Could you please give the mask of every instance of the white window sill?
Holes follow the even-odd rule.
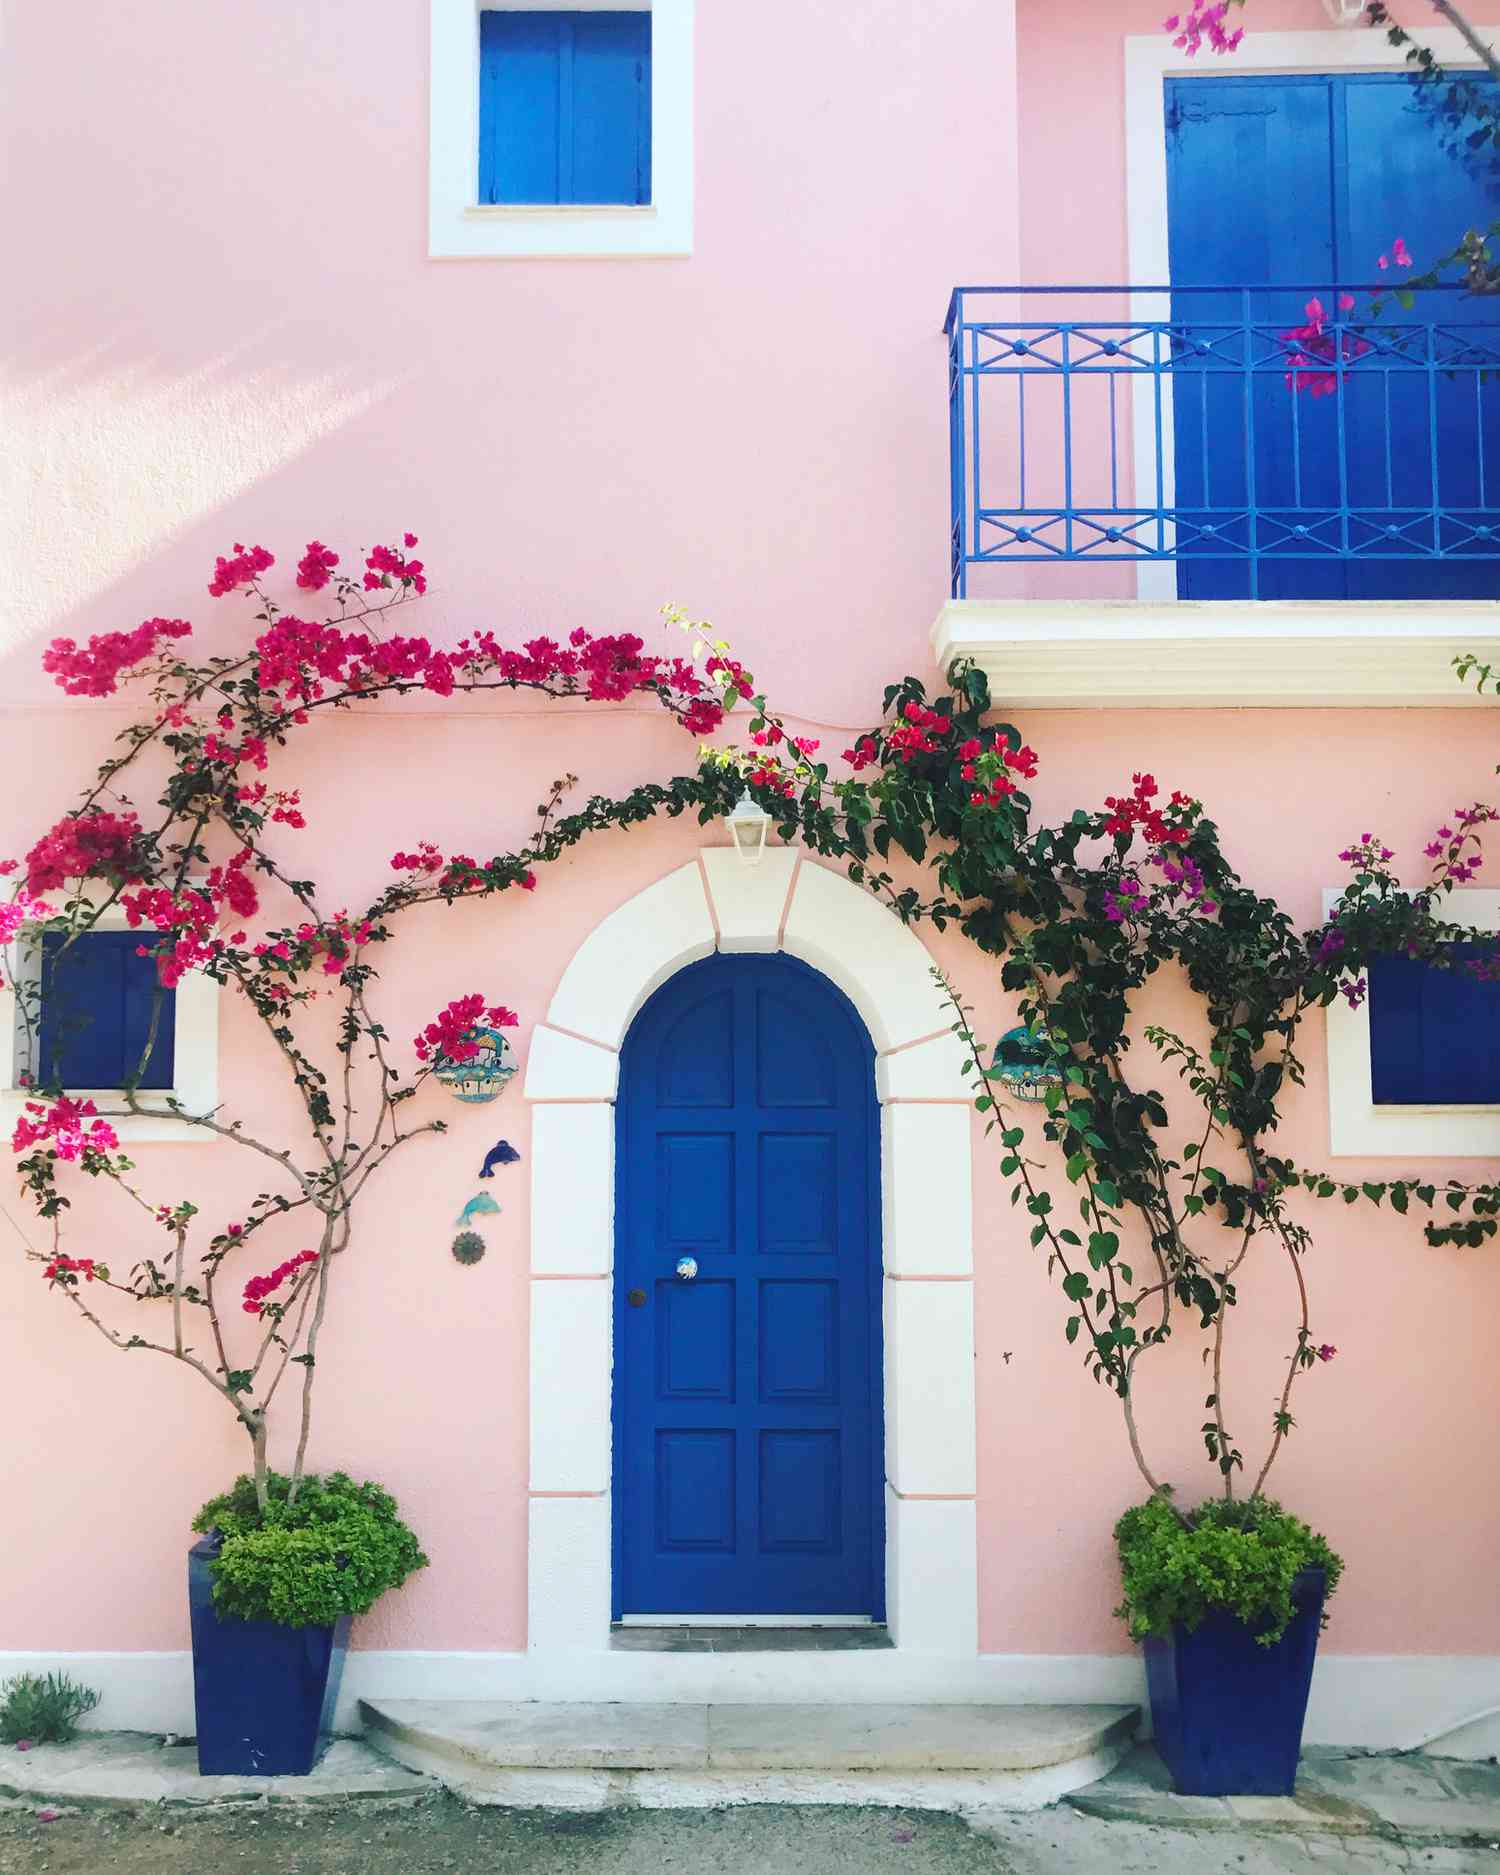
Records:
[[[958,656],[969,656],[988,676],[997,707],[1044,709],[1145,708],[1494,707],[1493,700],[1458,680],[1451,660],[1471,651],[1500,668],[1500,606],[1488,601],[1076,601],[963,599],[945,603],[931,634],[940,668]]]
[[[501,203],[497,204],[471,204],[463,210],[465,219],[484,222],[504,222],[514,220],[544,221],[551,219],[574,219],[592,216],[630,221],[655,221],[658,213],[654,204],[540,204]]]

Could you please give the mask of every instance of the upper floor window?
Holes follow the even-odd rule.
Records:
[[[489,11],[480,15],[479,202],[483,204],[648,204],[651,200],[651,14],[643,11]]]
[[[478,0],[431,0],[429,254],[442,258],[687,256],[693,247],[694,0],[534,0],[515,7]]]

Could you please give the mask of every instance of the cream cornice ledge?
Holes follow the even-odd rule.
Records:
[[[1472,707],[1492,701],[1457,679],[1452,659],[1470,651],[1500,667],[1500,605],[1488,601],[1298,602],[1238,601],[1061,601],[963,599],[945,603],[931,637],[940,667],[959,655],[972,658],[988,676],[997,706],[1039,709],[1122,708]]]

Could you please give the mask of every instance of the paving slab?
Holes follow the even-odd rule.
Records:
[[[25,1751],[0,1746],[0,1795],[38,1805],[81,1802],[118,1805],[305,1804],[335,1803],[357,1799],[416,1800],[434,1788],[427,1778],[378,1754],[360,1740],[336,1740],[308,1777],[199,1776],[195,1746],[139,1734],[84,1732],[71,1744],[38,1746]]]
[[[1166,1828],[1083,1815],[1065,1805],[1055,1810],[1018,1815],[1012,1812],[976,1813],[968,1818],[971,1829],[983,1835],[996,1851],[996,1875],[1113,1875],[1500,1875],[1500,1858],[1482,1846],[1437,1844],[1414,1849],[1385,1835],[1346,1836],[1272,1831],[1236,1823],[1231,1833],[1207,1832],[1195,1825]]]
[[[1311,1838],[1379,1835],[1413,1844],[1462,1842],[1486,1848],[1500,1844],[1500,1766],[1433,1761],[1418,1754],[1375,1755],[1316,1752],[1304,1756],[1294,1797],[1233,1796],[1222,1798],[1179,1795],[1172,1791],[1165,1767],[1151,1746],[1139,1746],[1106,1778],[1069,1794],[1066,1801],[1079,1812],[1107,1822],[1193,1831],[1236,1829]]]
[[[1299,1768],[1299,1783],[1360,1802],[1370,1793],[1378,1792],[1389,1798],[1409,1797],[1421,1801],[1440,1801],[1452,1791],[1436,1761],[1412,1754],[1374,1756],[1369,1755],[1306,1753]],[[1492,1787],[1500,1799],[1500,1779]]]

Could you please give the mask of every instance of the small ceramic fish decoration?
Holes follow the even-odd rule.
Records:
[[[508,1165],[519,1161],[521,1155],[508,1141],[501,1139],[491,1148],[484,1159],[479,1178],[484,1179],[492,1178],[495,1167]]]
[[[468,1227],[476,1216],[500,1213],[501,1207],[490,1194],[486,1193],[471,1197],[461,1211],[456,1221],[456,1226],[461,1229]]]

